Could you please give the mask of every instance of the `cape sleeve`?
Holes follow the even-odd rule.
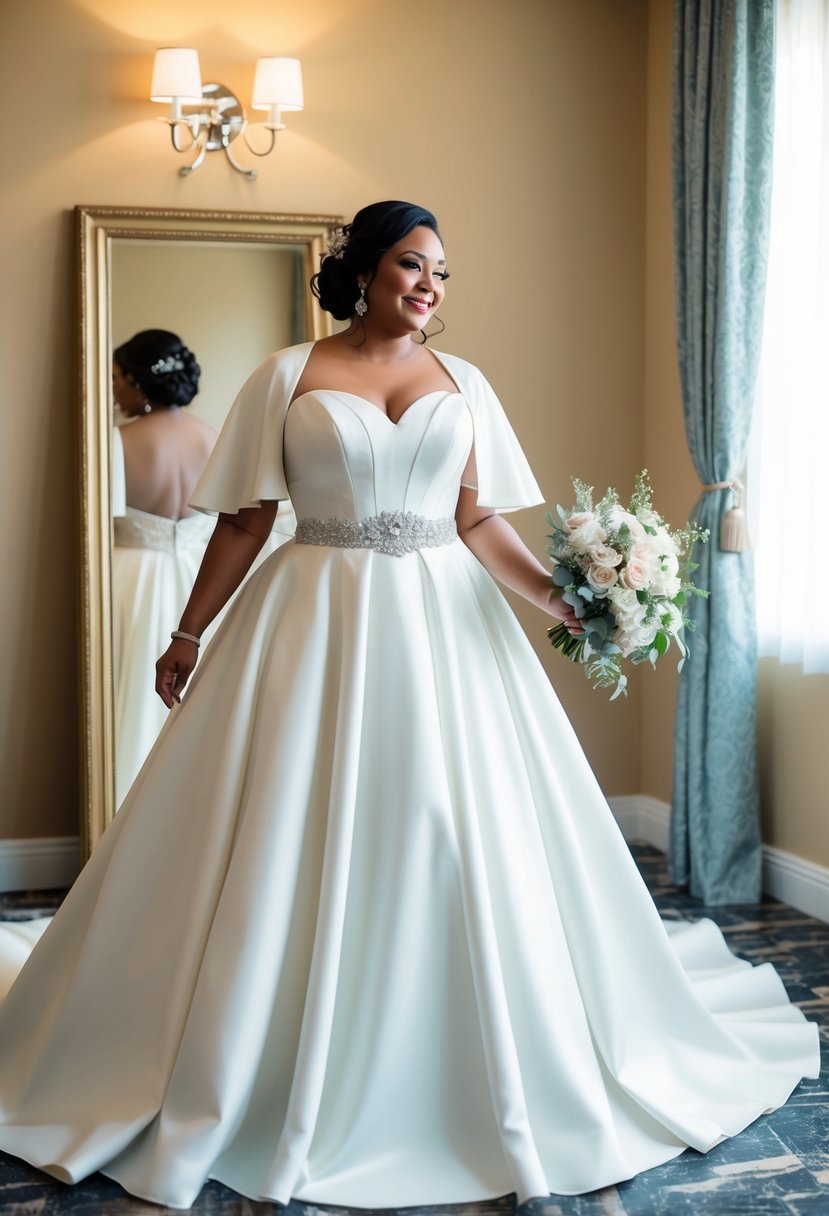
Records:
[[[480,506],[492,508],[501,513],[541,504],[545,500],[499,399],[482,373],[472,364],[456,356],[433,352],[452,377],[466,401],[472,417],[474,430],[474,464],[476,471],[477,502]]]
[[[274,531],[292,534],[296,525],[290,501],[283,461],[283,428],[290,400],[305,361],[298,354],[299,348],[291,348],[268,356],[251,374],[240,390],[230,410],[205,468],[191,495],[189,506],[209,514],[225,513],[234,514],[244,508],[258,506],[264,501],[278,500],[280,504],[274,526]]]

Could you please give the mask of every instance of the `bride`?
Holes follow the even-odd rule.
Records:
[[[351,324],[345,333],[270,355],[243,386],[190,503],[219,517],[186,609],[157,668],[157,691],[172,713],[118,814],[0,1008],[0,1148],[69,1183],[100,1170],[143,1199],[187,1209],[210,1177],[251,1198],[386,1207],[578,1193],[609,1185],[694,1148],[702,1153],[785,1100],[802,1076],[818,1075],[817,1030],[790,1003],[774,968],[738,962],[710,920],[665,931],[548,679],[495,583],[502,582],[578,632],[569,607],[550,597],[550,576],[502,516],[542,498],[500,403],[477,368],[418,342],[443,297],[448,271],[435,217],[405,202],[366,206],[334,240],[313,285],[322,307]],[[197,667],[201,633],[239,587],[289,497],[298,521],[295,535],[248,577]]]

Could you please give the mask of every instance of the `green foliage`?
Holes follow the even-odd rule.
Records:
[[[576,496],[575,511],[580,512],[588,512],[593,510],[593,487],[588,485],[579,478],[573,478],[572,482]]]

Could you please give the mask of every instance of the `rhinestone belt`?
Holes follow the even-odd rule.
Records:
[[[295,537],[296,543],[354,549],[369,549],[392,556],[401,556],[428,547],[437,547],[450,544],[457,539],[457,529],[454,517],[428,519],[412,512],[383,511],[379,515],[356,521],[333,518],[325,520],[306,518],[299,520]]]

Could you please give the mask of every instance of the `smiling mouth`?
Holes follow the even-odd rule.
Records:
[[[404,301],[408,303],[418,311],[424,314],[429,311],[432,306],[430,301],[421,300],[410,297],[404,297]]]

